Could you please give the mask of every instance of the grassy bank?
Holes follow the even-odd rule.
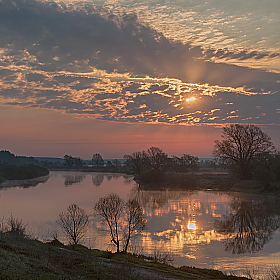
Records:
[[[200,172],[188,173],[167,173],[160,176],[151,176],[155,174],[153,173],[149,176],[143,177],[134,177],[139,184],[140,188],[147,190],[163,190],[167,189],[172,190],[211,190],[249,193],[256,194],[261,194],[280,195],[280,182],[275,182],[265,183],[261,181],[253,180],[241,180],[226,172],[204,171],[198,171]]]
[[[167,264],[162,263],[151,258],[129,254],[115,254],[98,250],[88,249],[80,245],[72,246],[65,246],[57,240],[48,243],[44,243],[37,240],[31,239],[19,234],[7,232],[5,233],[0,233],[0,279],[54,279],[106,279],[110,280],[119,279],[139,279],[147,280],[158,279],[191,279],[196,280],[201,279],[229,279],[233,280],[242,279],[248,279],[234,276],[226,276],[222,272],[214,270],[186,267],[176,268]]]
[[[205,190],[206,189],[216,190],[223,191],[241,192],[245,193],[262,194],[280,195],[280,182],[273,182],[269,184],[264,184],[263,182],[255,180],[241,180],[229,174],[201,173],[194,175],[197,184],[197,188]]]

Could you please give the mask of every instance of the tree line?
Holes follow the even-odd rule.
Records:
[[[156,147],[151,147],[146,150],[138,151],[128,155],[124,155],[124,161],[116,160],[105,161],[99,153],[94,154],[90,163],[90,167],[93,171],[122,172],[135,175],[135,178],[145,183],[157,183],[165,181],[169,179],[177,180],[182,174],[191,173],[198,171],[200,167],[227,170],[237,178],[243,180],[249,180],[253,179],[261,182],[266,188],[275,187],[275,182],[280,182],[280,154],[275,147],[270,137],[265,133],[258,126],[252,125],[230,124],[222,128],[221,140],[216,140],[214,144],[212,160],[199,160],[196,156],[186,153],[181,156],[170,156],[160,148]],[[65,168],[88,168],[84,161],[80,158],[64,155]],[[187,178],[181,178],[183,182]]]
[[[72,157],[71,155],[64,155],[65,165],[66,169],[73,169],[77,168],[95,171],[115,172],[122,172],[135,175],[138,178],[148,182],[152,181],[157,182],[163,180],[165,174],[169,172],[182,173],[193,172],[199,169],[199,158],[188,154],[184,154],[180,157],[176,156],[169,157],[161,148],[156,147],[152,147],[146,150],[135,152],[129,155],[124,155],[124,160],[122,161],[117,159],[105,161],[99,153],[95,153],[92,158],[90,164],[86,164],[81,158]]]
[[[99,153],[93,154],[91,161],[87,163],[80,157],[74,157],[70,155],[65,155],[63,159],[65,163],[58,162],[56,163],[44,161],[38,162],[32,157],[19,157],[14,155],[7,151],[0,151],[0,161],[2,168],[2,176],[0,171],[0,181],[4,178],[3,172],[8,173],[7,169],[3,164],[23,165],[32,164],[40,165],[49,169],[78,169],[90,171],[111,172],[121,172],[135,175],[135,178],[147,183],[161,182],[166,179],[171,174],[182,174],[191,173],[198,170],[200,166],[216,169],[218,167],[222,169],[227,170],[241,180],[247,180],[254,179],[262,182],[267,188],[280,181],[280,154],[275,147],[270,137],[257,126],[251,125],[231,124],[222,128],[221,140],[216,140],[214,145],[213,154],[214,158],[210,161],[201,161],[195,156],[186,153],[181,156],[168,156],[161,148],[155,147],[150,147],[149,149],[135,152],[129,155],[124,155],[124,160],[104,160]],[[13,179],[25,179],[31,176],[37,176],[29,170],[40,170],[36,167],[24,167],[20,172],[18,167],[10,167],[14,174],[22,174]],[[6,178],[11,178],[7,174]]]
[[[169,157],[161,148],[156,147],[152,147],[147,150],[132,153],[131,155],[125,155],[124,158],[126,159],[125,164],[127,168],[131,173],[135,175],[135,178],[145,183],[158,183],[168,179],[172,173],[187,173],[197,171],[199,168],[199,158],[189,154],[184,154],[180,157],[176,156]]]

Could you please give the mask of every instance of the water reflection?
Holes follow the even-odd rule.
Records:
[[[279,201],[273,200],[247,200],[243,198],[233,198],[231,205],[232,212],[224,216],[224,219],[215,223],[216,230],[220,233],[228,236],[225,242],[225,250],[236,254],[253,253],[262,250],[265,244],[266,244],[271,240],[274,233],[280,226],[279,209],[278,211],[278,215],[276,209],[278,209]]]
[[[152,255],[154,251],[159,249],[163,252],[171,253],[181,259],[182,263],[179,264],[185,265],[187,261],[190,265],[190,259],[195,260],[204,259],[206,255],[205,252],[200,252],[198,248],[205,248],[204,246],[212,246],[212,242],[220,241],[224,239],[224,235],[220,234],[214,230],[214,219],[221,216],[229,210],[229,206],[230,198],[226,195],[211,194],[210,192],[194,191],[150,191],[137,188],[132,190],[131,195],[139,201],[144,210],[148,221],[147,226],[147,232],[143,234],[138,246],[145,248],[145,252]],[[191,263],[197,266],[199,264]]]
[[[133,199],[137,199],[137,200],[143,208],[150,209],[159,209],[165,206],[171,199],[178,200],[183,197],[186,196],[190,196],[195,192],[193,191],[168,191],[170,190],[150,191],[144,190],[138,187],[137,187],[132,190],[131,195]]]
[[[107,176],[107,180],[110,181],[112,180],[113,176],[113,174],[108,174]]]
[[[93,174],[92,177],[92,182],[95,187],[97,187],[101,186],[104,180],[104,176],[105,178],[104,174],[100,173],[95,173],[97,174]],[[111,180],[112,176],[109,176],[110,179],[108,180]]]
[[[86,178],[86,175],[81,174],[77,174],[71,175],[73,174],[66,174],[68,175],[64,175],[65,180],[64,183],[65,186],[70,186],[74,184],[78,184],[83,182],[82,181]]]
[[[0,190],[3,190],[15,187],[24,188],[29,188],[38,186],[39,184],[47,182],[49,178],[49,176],[45,176],[37,178],[24,180],[12,180],[4,181],[4,182],[0,184]]]
[[[122,199],[137,198],[143,207],[147,218],[147,229],[133,244],[146,255],[153,255],[156,250],[171,253],[175,260],[174,264],[211,268],[235,272],[257,265],[266,268],[279,260],[280,254],[279,250],[280,238],[279,224],[280,208],[276,200],[246,199],[239,195],[201,191],[150,191],[137,188],[132,176],[104,173],[89,173],[58,171],[50,172],[49,179],[43,178],[46,182],[30,189],[14,188],[0,189],[0,217],[9,217],[12,213],[14,217],[21,218],[28,224],[33,236],[43,239],[54,237],[51,233],[57,232],[60,241],[67,242],[56,222],[58,213],[65,210],[68,205],[75,203],[87,211],[90,218],[90,227],[83,244],[87,246],[104,250],[110,249],[110,236],[104,231],[100,232],[97,228],[102,228],[99,219],[94,216],[93,207],[96,201],[101,197],[113,192],[118,194]],[[232,252],[256,252],[252,255],[251,253],[239,255]],[[72,186],[67,188],[64,186],[66,181]],[[98,189],[92,186],[99,185]]]
[[[271,243],[276,244],[279,240],[279,233],[277,230],[280,226],[280,213],[279,202],[274,199],[265,200],[261,199],[241,198],[241,194],[231,194],[196,191],[149,191],[136,188],[131,191],[131,196],[137,199],[145,210],[145,214],[148,220],[147,231],[139,241],[140,247],[145,248],[145,253],[152,254],[158,247],[164,252],[172,252],[178,265],[191,265],[203,267],[211,267],[223,270],[224,264],[219,267],[219,263],[226,259],[231,262],[235,259],[234,254],[256,253],[249,262],[254,262],[261,256],[256,254],[263,250],[262,262],[267,254],[272,251],[278,254],[278,250],[272,245],[264,250],[265,244]],[[273,236],[276,236],[275,240],[271,241]]]
[[[132,176],[130,175],[123,175],[124,180],[124,184],[127,185],[129,185],[134,182],[134,180]]]
[[[95,187],[98,187],[102,185],[106,177],[107,181],[116,180],[118,180],[121,176],[123,179],[124,186],[125,185],[129,185],[134,183],[133,176],[129,175],[122,174],[116,173],[93,173],[92,176],[92,182]]]

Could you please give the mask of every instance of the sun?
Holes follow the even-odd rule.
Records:
[[[191,98],[187,98],[186,101],[189,102],[196,100],[196,98],[194,97],[189,97]]]

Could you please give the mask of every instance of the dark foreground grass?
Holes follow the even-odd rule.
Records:
[[[15,279],[21,279],[25,280],[40,279],[52,280],[61,279],[113,279],[149,280],[156,279],[168,279],[172,280],[181,279],[229,279],[233,280],[242,279],[247,279],[233,276],[226,276],[221,272],[214,270],[185,267],[178,268],[165,264],[161,264],[145,257],[121,253],[117,254],[96,250],[89,249],[81,245],[69,246],[65,246],[57,240],[47,243],[43,243],[37,240],[27,238],[22,235],[7,232],[5,233],[0,233],[0,279],[10,280]]]

